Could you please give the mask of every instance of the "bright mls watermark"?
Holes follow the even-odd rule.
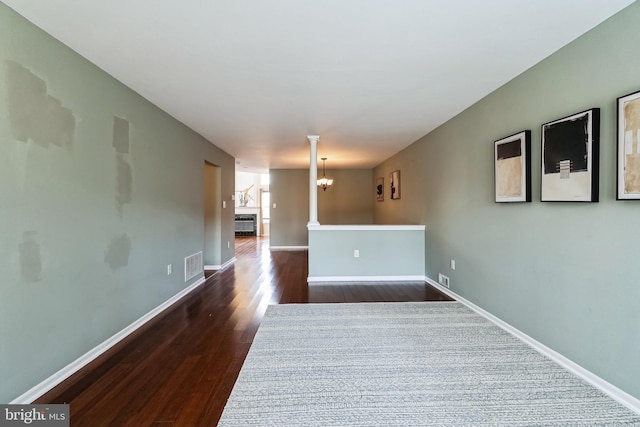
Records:
[[[39,404],[22,405],[0,404],[0,427],[19,426],[56,427],[70,427],[69,414],[69,405],[65,404],[53,404],[49,405]]]

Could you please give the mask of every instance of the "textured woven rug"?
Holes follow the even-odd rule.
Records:
[[[421,302],[417,303],[378,303],[279,305],[269,306],[222,415],[219,426],[530,426],[536,425],[575,426],[640,425],[640,417],[484,318],[457,302]]]

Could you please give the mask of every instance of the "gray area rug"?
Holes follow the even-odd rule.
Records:
[[[465,306],[456,302],[314,304],[269,306],[221,418],[219,426],[537,426],[603,426],[640,425],[640,417]]]

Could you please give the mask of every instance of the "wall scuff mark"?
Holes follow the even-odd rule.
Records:
[[[124,154],[129,154],[129,122],[121,117],[114,116],[113,131],[113,146],[116,150],[117,153]]]
[[[37,231],[25,231],[23,234],[23,241],[19,245],[20,263],[22,276],[25,281],[33,283],[38,281],[41,279],[42,267],[40,247],[36,240]]]
[[[69,150],[73,148],[76,120],[71,110],[62,106],[61,102],[48,94],[46,82],[35,75],[29,70],[17,62],[7,60],[8,108],[12,131],[18,140],[24,142],[31,141],[46,148],[51,144]]]
[[[109,266],[113,270],[127,266],[129,261],[129,257],[131,252],[131,239],[125,234],[121,235],[121,236],[113,238],[110,243],[105,254],[104,260]]]

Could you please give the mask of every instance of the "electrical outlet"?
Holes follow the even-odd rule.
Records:
[[[450,262],[450,268],[453,270],[457,269],[456,268],[456,261],[453,259],[451,259]]]
[[[227,244],[227,248],[230,248],[230,241],[228,241]]]
[[[360,256],[359,250],[354,250],[354,258],[359,258],[359,254]]]
[[[167,267],[167,275],[171,275],[172,273],[172,264],[168,264]]]
[[[438,282],[442,285],[448,288],[449,288],[450,284],[449,283],[449,277],[446,276],[442,274],[438,274]]]
[[[276,209],[276,205],[277,207],[276,203],[273,203],[273,209]]]
[[[223,209],[226,208],[226,201],[222,201],[222,207]]]

